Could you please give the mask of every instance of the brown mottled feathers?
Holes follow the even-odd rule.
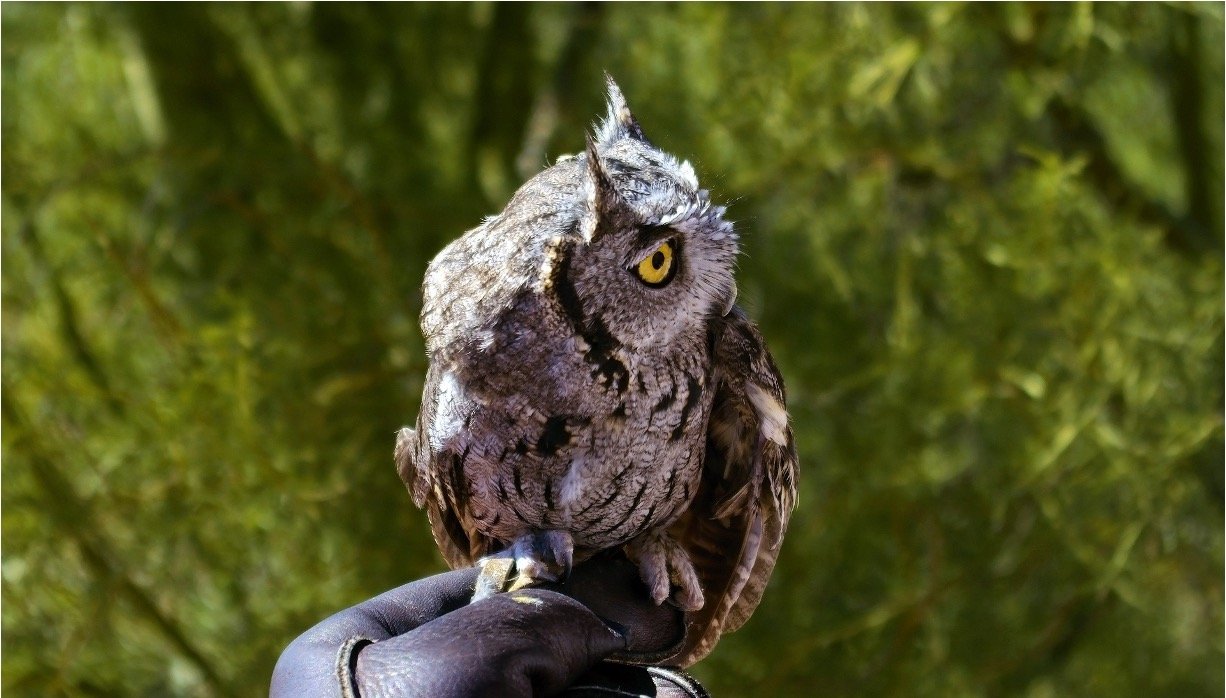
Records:
[[[786,398],[782,380],[759,332],[738,307],[727,316],[712,323],[716,395],[708,427],[702,483],[688,511],[668,531],[687,550],[699,574],[706,597],[705,607],[689,616],[686,646],[675,662],[687,667],[707,656],[723,633],[735,631],[749,618],[758,605],[773,570],[796,498],[797,460],[791,427],[784,421],[779,432],[770,432],[771,425],[750,394],[760,389],[782,409]],[[416,430],[402,429],[397,440],[396,460],[402,480],[409,484],[415,503],[426,508],[435,541],[450,566],[460,568],[497,549],[497,543],[481,535],[469,517],[464,484],[457,463],[446,470],[455,476],[430,479],[426,468],[414,468],[415,453],[428,453],[426,444],[417,443],[434,414],[435,404],[428,402],[422,406]]]
[[[415,429],[403,428],[398,432],[395,450],[395,460],[400,478],[407,486],[416,505],[426,510],[435,542],[450,567],[454,569],[471,565],[478,559],[496,549],[497,544],[477,531],[466,504],[468,488],[463,478],[458,457],[453,454],[447,454],[451,462],[447,470],[449,477],[438,478],[433,476],[430,467],[422,467],[417,460],[429,457],[429,447],[424,441],[437,406],[438,392],[428,387],[438,380],[438,369],[433,365],[427,374],[423,401]]]
[[[703,479],[697,495],[686,514],[669,531],[686,548],[700,576],[706,596],[705,607],[689,616],[686,644],[678,663],[688,667],[708,654],[723,633],[737,630],[755,611],[771,575],[796,498],[797,461],[792,432],[785,420],[780,432],[767,435],[768,428],[750,395],[756,389],[763,390],[782,409],[785,403],[784,385],[756,327],[737,308],[717,328],[715,363],[717,392],[708,430]]]

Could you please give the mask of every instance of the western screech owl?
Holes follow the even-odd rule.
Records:
[[[439,548],[452,567],[468,566],[488,555],[512,560],[520,584],[565,576],[573,561],[620,545],[637,564],[656,604],[668,599],[690,614],[683,666],[706,655],[722,633],[738,628],[756,608],[770,575],[796,498],[797,462],[782,381],[757,328],[734,303],[737,234],[698,183],[692,166],[659,150],[647,140],[615,82],[608,80],[608,115],[582,154],[563,158],[525,183],[500,213],[451,243],[428,265],[421,322],[430,362],[416,429],[401,429],[395,446],[398,470],[417,504],[427,510]]]

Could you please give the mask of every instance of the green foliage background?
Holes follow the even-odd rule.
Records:
[[[442,566],[421,513],[413,508],[391,462],[394,429],[415,418],[425,364],[417,323],[423,266],[442,245],[502,206],[519,182],[559,155],[582,148],[584,130],[602,111],[602,70],[616,75],[652,140],[691,161],[743,230],[742,300],[761,323],[786,377],[803,466],[801,501],[771,588],[754,620],[695,670],[717,695],[1080,696],[1222,696],[1223,689],[1223,13],[1221,4],[931,5],[39,5],[3,4],[3,690],[10,695],[260,695],[278,653],[294,636],[332,612]]]

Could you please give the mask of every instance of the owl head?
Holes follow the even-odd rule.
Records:
[[[566,243],[570,247],[566,272],[577,298],[583,299],[585,317],[595,317],[618,343],[641,350],[669,346],[675,336],[705,326],[707,318],[727,314],[737,294],[733,271],[739,245],[732,224],[723,219],[724,207],[711,204],[707,190],[701,189],[692,166],[658,149],[648,140],[616,83],[607,77],[608,113],[587,142],[585,152],[574,159],[580,179],[576,234]]]

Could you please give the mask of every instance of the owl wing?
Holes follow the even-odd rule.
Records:
[[[785,393],[782,380],[759,332],[739,308],[735,308],[713,328],[716,395],[709,423],[702,481],[697,494],[686,514],[669,531],[686,549],[700,577],[706,600],[704,607],[689,617],[686,645],[680,657],[681,666],[689,666],[708,654],[723,633],[739,629],[755,610],[773,570],[783,536],[796,501],[797,455],[785,408]]]
[[[453,399],[441,378],[441,373],[433,364],[427,374],[422,404],[415,429],[404,428],[398,433],[395,451],[397,470],[417,506],[426,510],[436,544],[449,566],[454,569],[471,565],[479,558],[491,552],[494,541],[478,533],[469,508],[469,487],[463,472],[464,454],[442,444],[437,450],[431,442],[430,431],[436,423],[435,416],[442,402]]]

